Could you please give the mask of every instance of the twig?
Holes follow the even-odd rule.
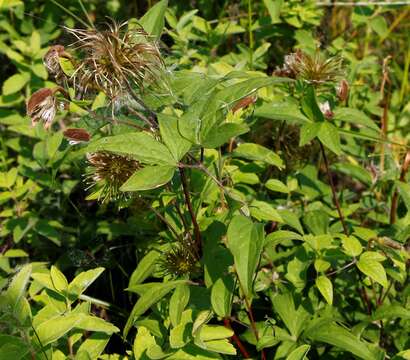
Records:
[[[349,236],[348,228],[345,222],[344,216],[341,209],[338,197],[337,196],[335,186],[330,172],[328,160],[326,155],[325,150],[321,141],[319,141],[320,146],[327,174],[332,192],[333,198],[334,203],[337,209],[338,215],[343,227],[344,233],[347,236]]]
[[[329,273],[326,273],[327,276],[330,276],[341,272],[346,269],[351,267],[352,266],[356,264],[357,260],[355,259],[353,260],[347,264],[340,268],[333,271]]]
[[[364,1],[350,2],[334,1],[336,2],[330,1],[326,2],[322,1],[319,1],[315,4],[318,6],[367,6],[376,5],[380,6],[405,5],[410,5],[410,1],[393,1],[395,2],[387,1]]]
[[[179,167],[179,169],[182,185],[186,203],[191,219],[194,229],[196,248],[199,254],[201,253],[202,243],[200,230],[197,221],[192,205],[190,197],[188,185],[187,180],[185,173],[184,167]]]
[[[393,57],[390,55],[383,60],[383,68],[382,72],[383,76],[380,89],[380,94],[382,101],[383,108],[383,112],[381,120],[381,132],[382,140],[387,139],[388,119],[388,112],[390,96],[390,86],[389,91],[385,95],[385,89],[386,83],[390,85],[389,73],[388,68],[388,61]],[[384,170],[385,158],[385,145],[386,144],[382,143],[380,153],[381,158],[380,159],[380,170],[382,174]]]
[[[394,224],[396,220],[396,216],[398,201],[398,193],[397,188],[396,188],[392,197],[390,213],[390,224]],[[406,175],[410,166],[410,151],[408,151],[403,162],[399,179],[400,182],[405,182]]]
[[[250,358],[250,356],[246,349],[240,340],[238,336],[234,333],[231,338],[235,343],[239,349],[244,358],[246,359]],[[224,320],[224,325],[229,329],[233,331],[233,330],[230,323],[230,319],[226,318]]]

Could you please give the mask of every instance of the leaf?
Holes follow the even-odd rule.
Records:
[[[186,344],[192,340],[192,328],[193,326],[192,309],[189,309],[183,312],[179,323],[171,329],[170,334],[169,340],[170,342],[170,346],[175,349],[184,347]]]
[[[272,191],[284,193],[289,193],[290,191],[286,185],[284,183],[277,179],[270,179],[265,183],[265,187]]]
[[[69,77],[71,77],[75,72],[74,64],[73,63],[70,59],[63,57],[59,57],[58,60],[59,60],[59,64],[61,68],[65,75],[66,75]]]
[[[301,124],[309,123],[310,121],[305,115],[301,113],[297,104],[286,102],[281,103],[279,102],[275,102],[273,103],[265,103],[255,109],[254,116],[261,117],[278,121],[285,121],[290,123]]]
[[[158,114],[158,119],[160,127],[161,137],[165,144],[168,148],[176,161],[180,161],[184,155],[188,152],[192,145],[192,143],[181,136],[178,127],[178,120],[176,117],[163,114]]]
[[[280,21],[280,14],[283,4],[283,0],[263,0],[264,3],[268,11],[271,18],[272,24],[279,23]]]
[[[317,277],[315,281],[315,283],[320,292],[327,302],[328,304],[332,305],[333,301],[333,287],[331,281],[324,275],[320,275],[322,276]]]
[[[80,360],[97,359],[101,354],[105,348],[110,338],[110,335],[105,333],[93,333],[84,341],[83,341],[78,349],[75,360]]]
[[[144,132],[133,132],[135,133],[130,133],[107,137],[102,138],[91,143],[86,147],[87,152],[102,151],[108,151],[122,155],[128,155],[134,157],[135,159],[147,164],[170,165],[177,165],[175,160],[165,145],[154,139],[154,137]]]
[[[228,247],[234,257],[235,269],[245,296],[250,297],[253,289],[253,278],[255,274],[263,248],[264,238],[263,224],[255,224],[247,217],[240,215],[234,217],[230,222],[227,233],[228,243]]]
[[[5,334],[0,334],[0,360],[13,360],[24,359],[30,350],[29,344],[22,339],[17,337]]]
[[[338,347],[355,355],[362,359],[369,360],[373,360],[377,358],[368,348],[365,343],[357,339],[357,337],[344,328],[334,323],[329,323],[328,319],[323,321],[318,321],[313,323],[304,333],[306,337],[314,341],[319,341]]]
[[[362,251],[362,246],[360,242],[356,237],[352,236],[342,236],[342,245],[344,249],[346,254],[350,256],[355,257],[360,255]]]
[[[139,326],[137,334],[134,341],[133,348],[133,354],[136,360],[144,360],[149,358],[146,356],[146,352],[149,347],[156,344],[154,337],[152,336],[147,328],[143,326]]]
[[[371,278],[372,279],[380,284],[384,287],[387,287],[388,285],[386,273],[384,267],[377,261],[370,259],[363,258],[363,254],[357,263],[357,266],[360,271]]]
[[[286,358],[286,360],[303,360],[307,359],[306,355],[310,349],[310,345],[301,345],[290,353]]]
[[[182,284],[186,284],[186,280],[178,280],[176,281],[172,281],[165,283],[159,283],[149,289],[143,294],[134,306],[128,319],[123,331],[124,336],[126,337],[129,331],[138,317],[145,313],[149,308],[160,300],[172,290],[177,286]]]
[[[27,73],[18,73],[13,75],[4,81],[2,88],[3,95],[10,95],[15,93],[21,90],[27,83],[30,79],[30,75]]]
[[[31,264],[27,264],[20,269],[18,273],[14,276],[6,292],[2,294],[0,304],[3,306],[11,307],[13,312],[16,307],[19,303],[20,299],[24,296],[30,277],[32,270]]]
[[[219,126],[213,126],[207,134],[205,139],[200,142],[206,148],[215,148],[227,143],[230,139],[246,133],[250,130],[248,126],[244,124],[230,123],[225,123]]]
[[[277,154],[270,150],[258,144],[250,143],[243,143],[236,148],[233,154],[234,156],[244,158],[249,160],[260,161],[273,165],[279,168],[282,168],[283,162]]]
[[[408,211],[410,211],[410,184],[398,181],[395,182],[395,183],[398,189],[398,192],[401,197],[403,200],[404,204],[405,204]]]
[[[199,335],[202,341],[218,340],[228,338],[234,335],[234,331],[226,327],[218,325],[205,325],[201,327],[199,334]]]
[[[325,121],[324,116],[319,107],[317,101],[315,92],[313,87],[309,86],[306,91],[302,99],[302,109],[304,113],[311,121],[325,123]]]
[[[78,324],[83,318],[83,314],[71,313],[64,316],[59,316],[45,321],[36,327],[36,332],[42,346],[45,346],[56,341],[62,337],[66,334]]]
[[[320,127],[320,129],[318,133],[318,137],[319,139],[323,144],[337,155],[341,155],[342,151],[340,143],[340,137],[337,129],[335,126],[328,122],[323,122]]]
[[[381,307],[377,308],[375,312],[373,313],[371,317],[373,321],[388,319],[394,319],[401,318],[405,320],[410,320],[410,310],[400,305],[396,304],[383,304]]]
[[[71,299],[76,299],[95,281],[102,273],[105,269],[102,267],[98,267],[98,268],[82,272],[73,279],[73,280],[69,285],[67,290],[68,294]]]
[[[110,335],[110,334],[121,331],[117,328],[117,327],[106,321],[104,319],[89,315],[83,315],[81,320],[75,327],[83,330],[90,331],[102,332]]]
[[[169,305],[169,315],[171,322],[174,327],[180,323],[182,313],[189,301],[190,295],[190,291],[189,286],[185,284],[181,284],[176,287],[174,292],[171,297]]]
[[[224,318],[230,316],[231,312],[233,293],[235,286],[234,281],[231,276],[227,275],[216,280],[213,285],[211,291],[211,301],[212,307],[215,313],[219,316]]]
[[[196,343],[196,345],[206,350],[213,351],[219,353],[230,355],[236,355],[236,351],[235,347],[227,340],[226,339],[222,340],[216,340],[208,341],[200,343]]]
[[[372,120],[363,112],[359,110],[353,108],[349,108],[343,107],[344,108],[339,108],[334,111],[334,120],[345,121],[354,124],[355,126],[359,125],[367,127],[378,131],[379,132],[380,130],[377,124]]]
[[[164,20],[165,12],[167,8],[168,4],[168,0],[162,0],[156,4],[145,13],[143,17],[139,21],[139,22],[147,33],[153,36],[158,37],[160,36],[164,26]]]
[[[251,204],[249,208],[250,208],[250,212],[252,216],[253,217],[260,221],[265,220],[263,221],[268,221],[283,222],[283,220],[281,216],[277,210],[270,204],[266,202],[262,201],[254,200]]]
[[[18,171],[17,167],[12,167],[8,172],[4,173],[0,173],[0,187],[9,188],[11,188],[14,184],[17,179]]]
[[[66,278],[62,272],[56,267],[55,266],[51,266],[50,273],[51,279],[54,287],[57,291],[62,292],[66,290],[68,286],[68,283]]]
[[[130,278],[129,282],[128,287],[141,283],[152,274],[155,269],[155,264],[156,266],[157,261],[161,254],[159,250],[151,250],[140,260],[136,268],[133,272]]]
[[[300,137],[299,146],[303,146],[307,144],[317,136],[321,127],[322,123],[318,122],[315,122],[311,123],[307,123],[302,126],[300,130]]]
[[[124,192],[131,191],[141,191],[154,189],[159,187],[167,183],[171,180],[173,176],[175,171],[175,167],[169,166],[147,166],[137,171],[121,186],[120,190]]]

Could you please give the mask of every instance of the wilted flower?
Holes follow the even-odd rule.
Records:
[[[43,58],[43,62],[49,74],[54,76],[58,80],[64,77],[64,73],[61,68],[59,59],[62,58],[72,59],[71,55],[66,52],[64,46],[60,45],[55,45],[50,47],[50,48]]]
[[[349,86],[348,82],[344,79],[342,79],[336,89],[337,95],[340,101],[344,101],[348,98],[349,90]]]
[[[85,129],[77,128],[69,128],[64,131],[63,134],[69,141],[69,145],[74,145],[80,143],[87,142],[90,140],[91,136]]]
[[[172,246],[170,250],[164,254],[160,261],[159,266],[162,271],[164,275],[179,276],[195,273],[198,269],[197,264],[197,260],[193,252],[194,245],[188,242],[184,242]]]
[[[343,61],[341,57],[337,56],[326,58],[318,51],[312,56],[299,50],[295,53],[292,53],[286,56],[284,64],[282,68],[278,68],[275,72],[275,75],[280,76],[287,76],[293,78],[300,79],[313,84],[321,84],[335,81],[343,75],[342,63]]]
[[[330,105],[328,101],[319,104],[319,107],[324,116],[328,119],[329,119],[333,118],[334,114],[332,110],[331,109]]]
[[[89,88],[94,88],[102,91],[112,99],[129,91],[131,86],[142,87],[144,82],[150,79],[156,79],[163,64],[161,56],[156,42],[152,40],[142,28],[127,28],[127,22],[120,24],[114,23],[108,26],[108,30],[100,31],[95,30],[69,29],[67,30],[77,38],[76,44],[78,49],[83,51],[84,56],[79,67],[73,77],[85,91]]]
[[[243,108],[246,108],[252,104],[253,104],[256,102],[257,98],[256,96],[247,96],[238,101],[232,108],[232,113],[234,113],[239,110]]]
[[[108,200],[117,200],[122,198],[126,198],[126,193],[121,192],[120,188],[139,167],[139,162],[129,157],[105,152],[87,153],[87,159],[90,165],[90,167],[86,175],[86,180],[90,185],[90,187],[97,185],[101,185],[101,191],[99,198],[104,202]]]
[[[47,130],[50,127],[55,117],[57,110],[57,100],[55,96],[56,93],[59,92],[63,93],[66,98],[68,95],[64,89],[60,87],[57,87],[52,89],[47,88],[43,88],[33,93],[29,99],[26,106],[27,114],[31,119],[33,127],[40,120],[44,121],[44,126]]]

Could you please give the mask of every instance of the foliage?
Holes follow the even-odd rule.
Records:
[[[410,111],[408,28],[410,7],[389,5],[321,6],[314,1],[212,1],[159,1],[130,5],[124,1],[12,1],[0,2],[0,52],[3,62],[0,104],[1,155],[0,174],[0,252],[0,359],[308,359],[406,359],[410,357],[409,258],[410,217],[408,128]],[[125,23],[104,18],[108,16],[125,19]]]

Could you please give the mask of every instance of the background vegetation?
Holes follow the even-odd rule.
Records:
[[[410,221],[410,199],[408,137],[410,114],[409,70],[410,62],[410,7],[405,5],[359,5],[293,0],[148,1],[0,0],[0,54],[1,60],[0,143],[0,359],[277,359],[410,359],[410,288],[408,280]],[[108,17],[134,30],[141,24],[150,36],[141,35],[143,44],[158,44],[162,60],[158,63],[150,58],[139,82],[133,74],[126,77],[135,83],[124,92],[122,77],[120,96],[113,98],[109,86],[90,85],[88,92],[71,80],[87,55],[74,47],[75,35],[66,29],[107,29]],[[49,131],[41,121],[33,126],[25,104],[38,89],[64,87],[70,95],[58,94],[55,102],[63,102]],[[57,59],[61,78],[50,75],[42,61],[52,45],[63,44],[69,56]],[[121,174],[120,180],[105,178],[100,159],[85,154],[98,154]],[[92,139],[72,146],[67,129],[83,129]],[[146,105],[132,103],[131,95]]]

